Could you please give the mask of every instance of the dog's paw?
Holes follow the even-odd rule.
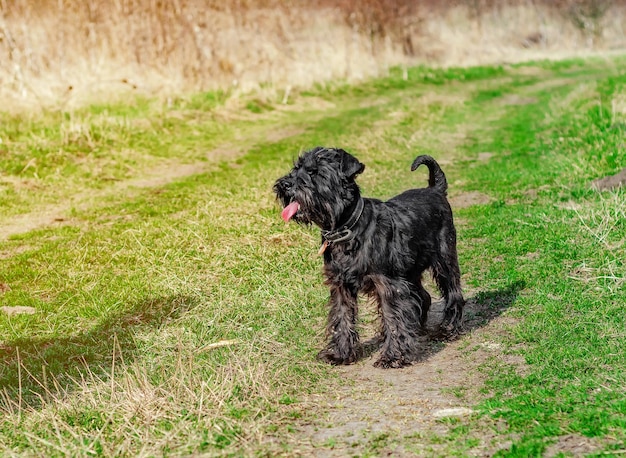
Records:
[[[453,323],[449,323],[443,322],[439,327],[432,337],[437,340],[442,341],[451,341],[456,340],[461,337],[464,332],[463,326]]]
[[[396,358],[391,358],[382,356],[374,363],[374,367],[385,369],[392,368],[401,368],[409,365],[412,363],[404,357]]]
[[[336,365],[347,365],[352,364],[357,361],[358,357],[357,353],[353,353],[345,357],[340,356],[331,346],[320,351],[317,356],[318,359],[329,364]]]

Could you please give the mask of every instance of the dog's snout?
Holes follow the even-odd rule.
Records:
[[[284,177],[280,179],[275,183],[275,191],[281,192],[282,193],[286,193],[290,191],[293,185],[292,185],[291,181],[288,177]]]

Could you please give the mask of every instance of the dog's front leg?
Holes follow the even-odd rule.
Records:
[[[361,349],[359,342],[359,336],[356,327],[358,309],[357,300],[357,293],[350,291],[341,285],[332,285],[330,291],[330,299],[329,304],[330,308],[327,326],[327,334],[330,340],[326,348],[319,352],[318,357],[322,360],[331,364],[337,365],[354,363],[359,359]]]

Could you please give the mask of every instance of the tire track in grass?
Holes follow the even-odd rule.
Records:
[[[21,234],[44,227],[61,224],[66,224],[71,218],[68,214],[72,209],[79,210],[84,210],[97,205],[98,201],[118,194],[133,188],[141,189],[161,186],[182,178],[201,173],[208,168],[208,163],[203,163],[161,165],[146,172],[142,178],[135,178],[118,182],[104,190],[86,191],[74,195],[65,202],[53,205],[48,205],[38,210],[12,217],[10,221],[0,224],[0,240],[5,240],[12,236]]]
[[[205,173],[214,168],[222,161],[232,161],[245,154],[250,145],[236,147],[232,145],[226,144],[207,153],[207,161],[188,163],[164,163],[145,171],[141,171],[138,177],[117,182],[103,190],[86,190],[71,196],[67,201],[53,205],[43,206],[37,210],[12,217],[9,221],[0,222],[0,241],[5,240],[12,236],[21,234],[44,227],[66,224],[71,220],[70,211],[75,210],[81,211],[98,206],[99,201],[124,193],[131,193],[133,189],[137,190],[160,187],[190,176]],[[302,133],[302,129],[282,127],[265,133],[267,141],[276,142]]]

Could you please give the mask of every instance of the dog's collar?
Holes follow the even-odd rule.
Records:
[[[324,245],[330,243],[334,243],[352,240],[355,236],[352,230],[362,215],[364,207],[364,201],[360,197],[354,211],[346,223],[340,227],[340,228],[328,231],[322,231],[322,236],[324,240]]]

